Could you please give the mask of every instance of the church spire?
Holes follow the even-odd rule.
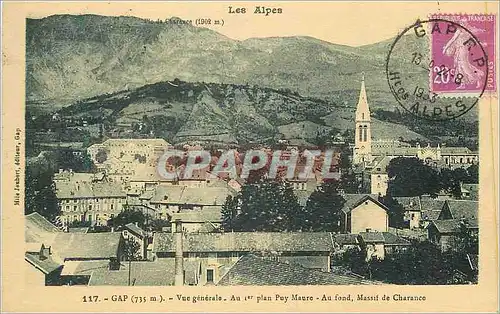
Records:
[[[366,90],[365,86],[364,73],[362,73],[361,87],[356,112],[356,120],[359,121],[370,121],[370,113],[369,106],[367,101]]]
[[[364,72],[362,76],[360,93],[355,115],[355,142],[353,160],[353,164],[365,164],[371,162],[372,158],[371,153],[371,130],[370,113],[369,106],[367,100],[364,78]]]

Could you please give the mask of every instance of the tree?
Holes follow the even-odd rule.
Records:
[[[479,167],[477,164],[473,164],[475,165],[471,165],[468,169],[467,167],[468,179],[466,183],[473,183],[478,184],[479,182]]]
[[[366,250],[361,251],[354,249],[348,250],[341,256],[334,259],[333,263],[347,268],[351,271],[374,280],[382,281],[394,284],[431,285],[458,284],[469,283],[471,279],[460,275],[460,270],[464,268],[465,259],[460,255],[454,252],[443,252],[435,245],[427,241],[418,241],[414,240],[409,248],[403,251],[396,252],[385,256],[384,260],[374,259],[366,260]]]
[[[124,240],[124,247],[123,245],[124,251],[124,255],[127,261],[135,261],[140,259],[140,244],[132,238],[128,238]]]
[[[225,230],[230,231],[234,230],[234,223],[236,223],[236,218],[238,214],[239,209],[238,202],[239,198],[228,195],[225,202],[222,207],[222,225],[224,229]]]
[[[351,155],[351,149],[347,146],[343,146],[341,151],[340,158],[340,166],[341,176],[340,180],[341,188],[345,193],[350,193],[354,194],[358,193],[358,184],[356,176],[352,170]]]
[[[479,244],[478,233],[474,232],[469,229],[469,222],[465,221],[461,221],[459,227],[459,232],[452,239],[452,245],[455,251],[470,254],[478,254],[479,248]]]
[[[367,273],[367,269],[368,265],[366,262],[366,252],[357,247],[351,247],[342,252],[339,255],[338,253],[332,256],[332,266],[341,266],[346,269],[354,273],[359,275],[363,275]]]
[[[301,218],[301,231],[321,231],[336,232],[340,231],[341,211],[345,203],[345,199],[339,194],[339,182],[335,181],[328,181],[319,186],[310,196],[307,202]]]
[[[129,223],[138,223],[138,225],[142,227],[144,225],[146,218],[144,214],[141,211],[133,209],[127,207],[127,208],[115,217],[109,220],[108,223],[109,226],[118,227],[122,227]]]
[[[474,182],[477,178],[477,172],[475,173],[473,172],[477,171],[477,166],[473,165],[466,170],[462,168],[458,168],[451,170],[445,168],[441,170],[440,174],[440,178],[441,188],[450,193],[456,198],[461,198],[461,183],[470,183]],[[470,176],[469,169],[470,171],[474,177]]]
[[[225,230],[244,231],[265,231],[269,232],[290,231],[296,227],[296,220],[291,218],[302,210],[291,187],[288,183],[267,180],[251,184],[244,185],[238,195],[233,198],[228,198],[223,206],[223,227]]]
[[[415,158],[398,157],[391,160],[387,168],[389,178],[388,193],[394,196],[418,196],[426,194],[433,196],[437,195],[441,187],[439,176],[436,170],[431,167],[424,164],[422,160]]]
[[[389,194],[385,195],[387,196],[379,197],[379,201],[387,207],[388,209],[389,226],[397,228],[400,228],[404,226],[404,207],[394,198]]]
[[[153,231],[162,231],[164,227],[169,227],[171,226],[171,222],[168,221],[163,219],[156,219],[151,217],[148,219],[146,224],[149,229]]]
[[[25,214],[29,214],[35,212],[37,212],[48,220],[53,222],[56,217],[60,215],[60,210],[55,190],[55,185],[53,181],[53,170],[38,164],[26,164],[25,181]]]
[[[94,165],[89,155],[85,154],[80,156],[73,155],[72,151],[67,150],[63,150],[58,153],[58,158],[57,162],[58,164],[58,168],[63,169],[71,169],[76,172],[92,172],[94,169]]]
[[[108,158],[106,150],[102,149],[99,149],[96,155],[96,161],[99,163],[104,163],[107,159]]]
[[[460,181],[458,181],[454,171],[449,169],[443,168],[440,173],[440,182],[441,188],[449,193],[451,193],[454,197],[458,198],[461,196],[461,192]]]

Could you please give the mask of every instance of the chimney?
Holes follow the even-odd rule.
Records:
[[[183,255],[183,242],[182,223],[180,219],[175,221],[175,231],[174,235],[175,247],[175,286],[180,286],[184,285],[184,278]]]
[[[50,254],[50,247],[44,247],[46,246],[42,244],[39,253],[39,258],[40,260],[44,260],[48,258],[49,258]]]

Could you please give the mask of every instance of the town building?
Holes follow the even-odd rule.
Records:
[[[175,213],[185,210],[194,210],[215,209],[220,211],[221,207],[225,202],[229,195],[235,195],[236,191],[232,190],[229,186],[221,187],[217,186],[197,187],[191,187],[183,185],[159,185],[152,191],[146,191],[144,196],[141,197],[142,202],[157,211],[157,218],[166,219]]]
[[[434,199],[429,196],[425,196],[405,197],[395,197],[396,201],[403,206],[404,214],[404,221],[408,229],[425,229],[429,224],[431,222],[438,219],[438,217],[446,201],[438,199]]]
[[[460,200],[446,200],[438,217],[438,218],[430,223],[427,228],[429,240],[439,246],[444,251],[457,248],[457,238],[466,230],[470,236],[478,236],[479,231],[478,216],[478,201]]]
[[[479,199],[479,184],[467,183],[462,183],[461,186],[461,197],[462,199],[478,201]]]
[[[198,284],[203,285],[217,282],[239,258],[249,253],[258,252],[270,259],[277,261],[300,265],[302,267],[330,272],[330,255],[333,250],[333,242],[332,235],[327,232],[244,232],[212,233],[189,233],[175,232],[174,234],[168,233],[155,233],[153,240],[153,253],[159,259],[168,259],[173,260],[178,257],[178,263],[189,262],[200,262],[201,273]]]
[[[387,170],[387,166],[389,165],[391,158],[386,156],[380,156],[376,158],[375,157],[374,162],[375,166],[373,168],[370,174],[371,178],[370,182],[371,186],[371,193],[376,195],[385,196],[387,193],[389,178]]]
[[[346,201],[341,211],[342,214],[340,226],[343,233],[356,233],[372,231],[387,232],[388,230],[388,208],[383,204],[378,201],[378,195],[362,194],[345,194],[344,197]]]
[[[412,245],[408,240],[393,234],[389,232],[360,232],[358,236],[358,240],[362,249],[366,252],[366,259],[368,260],[376,258],[381,260],[385,259],[386,255],[394,254],[405,250]]]
[[[26,284],[37,286],[47,286],[58,285],[61,272],[63,266],[52,258],[51,253],[51,248],[39,243],[27,243],[25,253],[25,261],[28,262],[23,264],[26,281]]]
[[[172,147],[169,143],[162,139],[109,139],[104,142],[99,144],[94,144],[87,148],[87,152],[96,167],[104,171],[112,178],[125,184],[134,176],[140,173],[146,165],[153,169],[157,167],[158,160],[164,152]]]
[[[188,209],[184,209],[174,213],[170,214],[170,221],[182,221],[183,232],[202,232],[206,233],[213,232],[217,232],[220,230],[222,223],[222,209],[220,205],[216,207],[212,206],[207,208],[195,210]],[[174,232],[173,227],[171,232]]]
[[[98,181],[78,180],[80,176],[75,174],[74,177],[67,180],[59,180],[55,182],[56,186],[56,194],[61,210],[61,214],[60,218],[63,225],[66,226],[74,222],[86,222],[91,225],[106,225],[108,220],[116,216],[125,209],[127,202],[127,193],[122,189],[122,185],[116,182],[112,182],[108,180]]]
[[[117,232],[97,233],[65,233],[36,212],[25,216],[25,262],[26,280],[31,283],[35,283],[47,285],[86,284],[91,277],[72,272],[80,265],[94,266],[98,264],[111,270],[119,269],[123,254],[123,239],[121,233]]]

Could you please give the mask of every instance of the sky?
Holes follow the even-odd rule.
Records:
[[[187,20],[195,20],[201,18],[216,20],[224,20],[224,26],[207,26],[233,39],[242,40],[254,37],[298,36],[310,36],[333,43],[351,46],[359,46],[379,42],[394,37],[406,27],[412,24],[419,18],[423,20],[433,13],[447,13],[467,12],[473,13],[498,12],[497,4],[493,2],[460,2],[424,1],[412,2],[393,1],[379,2],[374,1],[366,2],[291,2],[211,2],[207,1],[191,2],[105,2],[39,3],[35,6],[21,3],[12,3],[20,6],[19,12],[25,10],[27,17],[39,18],[55,14],[80,14],[125,15],[151,19],[166,19],[174,16]],[[255,6],[264,6],[270,8],[282,8],[282,14],[254,14]],[[230,5],[234,12],[236,8],[246,8],[246,14],[229,13]]]

